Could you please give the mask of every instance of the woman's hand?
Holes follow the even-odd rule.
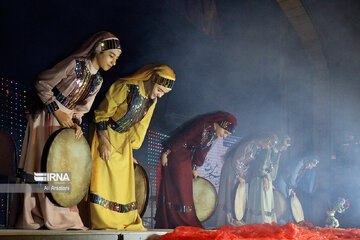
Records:
[[[67,128],[72,128],[74,124],[71,118],[68,114],[64,112],[59,109],[53,113],[55,117],[61,126]]]
[[[269,182],[268,178],[264,177],[263,180],[263,186],[265,191],[267,191],[269,188]]]
[[[289,196],[295,196],[296,195],[295,191],[291,188],[289,190]]]
[[[161,157],[162,165],[163,166],[168,166],[168,160],[167,156],[169,155],[171,151],[169,150],[165,151],[167,152],[162,153]]]
[[[103,160],[108,161],[110,160],[111,150],[111,146],[109,142],[107,140],[106,142],[100,143],[99,144],[98,149],[100,156]]]
[[[195,179],[199,177],[200,177],[200,175],[197,170],[192,170],[193,176]]]
[[[75,130],[75,135],[76,139],[80,139],[83,134],[83,132],[80,126],[76,124],[75,123],[73,127]]]
[[[138,162],[133,156],[133,162],[134,164],[138,164]]]
[[[111,146],[108,133],[107,130],[97,131],[98,135],[99,143],[98,149],[100,157],[106,162],[110,160],[111,152]]]
[[[241,188],[242,187],[245,185],[245,179],[243,178],[239,178]]]

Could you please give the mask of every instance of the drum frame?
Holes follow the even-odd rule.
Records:
[[[240,219],[238,219],[236,208],[235,204],[236,206],[237,194],[238,190],[241,185],[240,181],[239,183],[236,184],[235,193],[233,198],[234,204],[233,202],[234,210],[234,217],[239,221],[241,221],[244,217],[246,210],[247,200],[247,196],[248,192],[247,191],[247,187],[245,183],[243,187],[244,188],[245,194],[245,206],[243,211],[242,218]]]
[[[68,128],[61,128],[52,133],[46,142],[44,147],[43,150],[41,158],[41,171],[43,172],[47,172],[47,158],[50,150],[51,144],[52,144],[54,140],[62,130],[70,129]],[[57,206],[61,207],[65,207],[61,205],[54,199],[54,198],[51,193],[46,192],[45,195],[49,198],[51,202]],[[42,182],[42,184],[48,184],[48,182]],[[90,187],[90,181],[89,184],[88,188],[91,188]],[[86,142],[88,141],[85,138]],[[80,202],[76,204],[76,205],[80,203]],[[87,195],[86,193],[85,196]],[[88,190],[89,193],[89,189]],[[90,146],[89,147],[90,149]]]
[[[46,142],[44,146],[41,158],[41,171],[43,172],[47,172],[47,160],[48,154],[50,150],[51,144],[54,140],[56,136],[60,133],[62,129],[59,129],[52,133]],[[57,206],[63,207],[61,205],[56,202],[51,193],[45,193],[45,195],[49,198],[51,202]],[[48,182],[43,182],[44,184],[48,184]]]
[[[141,210],[138,209],[140,217],[142,218],[146,211],[149,201],[150,196],[151,188],[149,181],[149,179],[146,171],[144,167],[139,164],[134,163],[134,173],[135,173],[135,169],[139,167],[143,173],[143,176],[145,176],[145,184],[146,190],[145,197],[145,201],[142,207],[141,206]],[[135,192],[136,194],[136,190],[135,188]],[[135,174],[134,175],[135,178]]]
[[[296,195],[294,195],[290,197],[290,206],[292,215],[296,223],[303,221],[304,219],[304,214],[303,210],[302,205],[299,199]],[[302,216],[295,216],[294,212],[296,210],[300,211],[301,209],[300,215]],[[297,209],[295,209],[293,208],[297,207]],[[295,205],[298,204],[298,206]]]
[[[202,179],[209,183],[213,188],[214,190],[216,199],[215,200],[215,206],[211,213],[210,213],[208,217],[201,221],[200,220],[199,218],[200,223],[201,222],[204,222],[210,218],[212,217],[215,212],[218,204],[218,194],[214,185],[208,180],[202,177],[197,177],[198,179]],[[196,213],[196,208],[194,203],[195,213],[196,217],[197,216]],[[195,180],[194,178],[193,181]]]

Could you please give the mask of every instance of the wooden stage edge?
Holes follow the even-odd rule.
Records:
[[[32,230],[10,229],[0,229],[0,239],[15,240],[47,240],[51,239],[58,240],[107,240],[145,240],[149,235],[155,234],[162,235],[174,231],[171,229],[150,229],[147,231],[119,231],[97,230],[68,230],[64,231],[52,230]]]

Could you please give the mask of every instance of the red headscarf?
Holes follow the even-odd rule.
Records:
[[[211,113],[201,116],[205,121],[210,122],[214,122],[218,123],[221,127],[232,133],[233,133],[237,124],[237,121],[235,117],[231,114],[227,112],[218,111],[218,112]]]

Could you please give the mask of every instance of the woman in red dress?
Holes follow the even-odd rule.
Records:
[[[212,144],[217,137],[226,137],[232,134],[237,123],[235,118],[232,114],[225,112],[215,112],[198,117],[179,128],[165,143],[163,152],[161,156],[162,165],[160,186],[158,195],[157,210],[155,218],[156,222],[155,228],[174,228],[178,226],[187,226],[202,227],[201,223],[196,215],[193,198],[192,179],[198,177],[197,167],[203,165],[206,156]]]

